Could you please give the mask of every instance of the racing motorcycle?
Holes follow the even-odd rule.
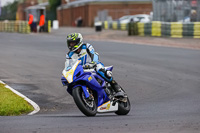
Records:
[[[85,67],[89,65],[85,65],[83,66],[79,63],[82,61],[75,59],[69,59],[68,66],[63,70],[61,79],[63,86],[67,86],[67,91],[73,98],[77,106],[82,113],[87,116],[94,116],[98,113],[102,113],[113,112],[117,114],[118,115],[127,115],[129,112],[131,107],[130,106],[130,102],[128,96],[120,97],[115,96],[115,93],[111,87],[111,85],[107,82],[99,75],[96,73],[95,69],[90,67]],[[110,67],[105,67],[106,70],[112,71],[113,67],[114,66],[108,66]],[[123,89],[121,90],[125,92]]]

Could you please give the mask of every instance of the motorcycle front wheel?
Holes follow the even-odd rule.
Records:
[[[76,104],[80,111],[87,116],[95,116],[97,112],[97,106],[95,100],[92,100],[88,98],[86,98],[84,93],[81,87],[77,87],[73,89],[72,92],[73,97]]]
[[[128,97],[127,96],[127,101],[126,102],[120,101],[118,101],[118,111],[114,112],[118,115],[127,115],[129,112],[131,108],[131,105]],[[122,90],[125,92],[123,89]]]
[[[128,98],[127,97],[127,102],[118,101],[118,111],[114,112],[118,115],[127,115],[129,112],[131,108],[130,102]]]

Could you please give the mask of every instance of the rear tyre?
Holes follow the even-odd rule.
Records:
[[[77,87],[73,89],[72,92],[73,97],[76,104],[80,111],[87,116],[95,116],[97,112],[97,108],[95,100],[87,99],[86,100],[85,95],[81,87]]]

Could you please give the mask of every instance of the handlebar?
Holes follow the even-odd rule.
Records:
[[[85,69],[94,69],[96,66],[96,64],[92,63],[88,63],[90,64],[86,64],[82,66],[84,70]]]

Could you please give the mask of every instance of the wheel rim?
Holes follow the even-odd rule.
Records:
[[[85,95],[82,91],[82,98],[85,104],[88,108],[93,109],[94,107],[94,101],[86,99]]]

